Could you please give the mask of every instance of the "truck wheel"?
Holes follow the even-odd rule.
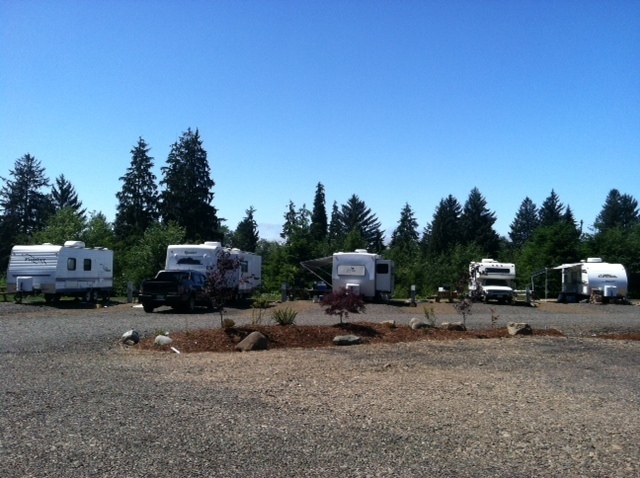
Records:
[[[143,304],[143,308],[146,313],[152,313],[154,309],[154,307],[150,304]]]

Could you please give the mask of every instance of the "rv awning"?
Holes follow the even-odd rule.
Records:
[[[559,266],[552,268],[556,270],[561,270],[571,268],[573,268],[577,266],[581,266],[585,264],[581,262],[579,263],[567,264],[563,264]]]
[[[301,266],[310,272],[331,287],[332,279],[332,272],[333,256],[326,257],[305,261],[300,263]]]

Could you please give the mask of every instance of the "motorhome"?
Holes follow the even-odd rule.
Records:
[[[113,285],[113,251],[103,248],[86,248],[82,241],[66,241],[63,246],[47,243],[40,245],[17,245],[12,248],[7,273],[7,293],[14,293],[18,302],[25,296],[43,294],[47,302],[56,301],[63,296],[71,296],[81,298],[88,302],[96,302],[100,299],[106,299],[110,296]]]
[[[328,257],[303,262],[301,265],[325,282],[330,283],[333,291],[343,288],[351,291],[368,299],[378,299],[384,297],[390,297],[394,291],[394,274],[393,261],[383,259],[380,255],[368,252],[364,249],[358,249],[353,252],[338,252]]]
[[[502,263],[492,259],[485,259],[478,262],[471,262],[469,266],[469,293],[472,298],[477,298],[485,302],[496,300],[501,303],[505,302],[510,303],[514,300],[516,271],[515,263]]]
[[[562,290],[558,298],[558,302],[575,302],[589,298],[595,292],[599,293],[605,302],[615,299],[622,299],[626,297],[628,284],[626,270],[622,264],[607,263],[600,258],[588,258],[577,263],[563,264],[554,268],[562,272]]]
[[[261,284],[261,274],[262,260],[261,256],[250,252],[245,252],[235,248],[226,248],[219,242],[208,241],[197,245],[169,245],[167,250],[165,270],[196,270],[206,274],[216,269],[219,254],[226,253],[239,260],[240,264],[236,277],[232,278],[231,282],[238,290],[238,295],[243,296],[251,295]]]

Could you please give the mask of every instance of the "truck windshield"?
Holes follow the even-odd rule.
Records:
[[[160,272],[157,277],[158,280],[169,281],[182,281],[189,280],[190,276],[188,272]]]

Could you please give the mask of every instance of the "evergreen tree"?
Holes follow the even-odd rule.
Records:
[[[420,254],[418,224],[413,211],[410,205],[406,203],[401,212],[397,227],[392,231],[391,239],[386,256],[390,259],[394,261],[395,281],[396,294],[405,296],[409,296],[410,290],[410,286],[417,283],[420,269],[419,258]]]
[[[539,226],[539,219],[537,207],[529,197],[525,197],[520,206],[513,221],[510,226],[509,236],[514,246],[519,249],[532,237],[535,231]]]
[[[300,209],[296,209],[295,204],[290,200],[285,217],[285,221],[281,235],[284,240],[283,249],[279,253],[279,259],[283,261],[283,265],[279,267],[279,273],[283,283],[285,282],[294,287],[303,287],[305,282],[312,280],[300,265],[300,263],[313,258],[314,248],[311,236],[310,219],[311,214],[304,204]]]
[[[348,200],[347,203],[341,206],[340,215],[340,229],[344,238],[356,228],[366,244],[367,251],[378,253],[382,251],[384,247],[383,241],[384,237],[381,229],[381,225],[376,216],[357,195],[353,194]]]
[[[623,230],[631,228],[640,222],[640,213],[638,209],[638,202],[631,196],[626,194],[622,195],[617,189],[612,189],[608,194],[602,209],[596,218],[594,225],[594,229],[600,233],[620,226]]]
[[[325,189],[322,183],[320,181],[317,185],[313,204],[313,208],[311,216],[311,235],[314,241],[320,243],[324,242],[327,237],[328,231],[328,222],[325,201]]]
[[[104,247],[110,249],[114,249],[115,237],[112,225],[107,220],[106,216],[101,212],[92,212],[85,231],[82,237],[87,247]]]
[[[68,207],[70,208],[84,220],[86,217],[86,209],[81,209],[82,205],[82,202],[78,200],[77,194],[72,184],[62,174],[56,178],[55,183],[52,188],[51,197],[54,211],[56,212]]]
[[[562,218],[564,207],[555,191],[552,189],[550,196],[545,199],[540,208],[539,213],[539,220],[540,226],[551,226],[556,224],[562,220]]]
[[[495,213],[488,210],[486,201],[478,189],[474,187],[471,191],[467,200],[464,205],[460,218],[461,236],[463,245],[474,244],[479,246],[482,251],[490,257],[497,257],[500,239],[498,234],[494,231],[493,226],[496,220]]]
[[[155,175],[152,171],[154,165],[152,157],[148,154],[150,150],[143,138],[139,137],[137,145],[131,150],[132,158],[129,167],[124,176],[119,178],[123,183],[121,191],[116,194],[118,202],[114,226],[114,230],[118,238],[123,239],[139,237],[153,224],[158,220],[158,194]]]
[[[237,248],[243,251],[250,252],[255,252],[259,241],[259,235],[257,225],[257,223],[254,218],[254,214],[256,211],[251,205],[250,208],[245,211],[246,215],[239,223],[233,235],[233,247]]]
[[[331,217],[329,225],[328,236],[329,247],[331,252],[338,252],[342,247],[343,242],[345,237],[342,231],[340,212],[338,205],[336,201],[334,201],[332,207]]]
[[[429,255],[433,256],[448,252],[457,244],[460,243],[460,235],[461,227],[460,220],[462,208],[457,199],[450,194],[448,197],[441,200],[434,213],[432,221],[427,227],[423,236],[423,249]]]
[[[68,240],[81,240],[87,227],[86,219],[81,216],[70,206],[65,206],[57,211],[49,217],[44,228],[34,233],[32,242],[36,244],[48,243],[61,245]]]
[[[217,209],[211,204],[214,196],[212,189],[215,184],[210,175],[210,169],[207,157],[207,153],[203,148],[198,129],[194,132],[189,128],[171,148],[167,161],[167,166],[162,167],[163,179],[160,184],[165,187],[160,196],[160,204],[161,216],[164,222],[173,221],[186,229],[187,240],[199,242],[214,240],[222,240],[220,229],[220,221],[217,216]]]

